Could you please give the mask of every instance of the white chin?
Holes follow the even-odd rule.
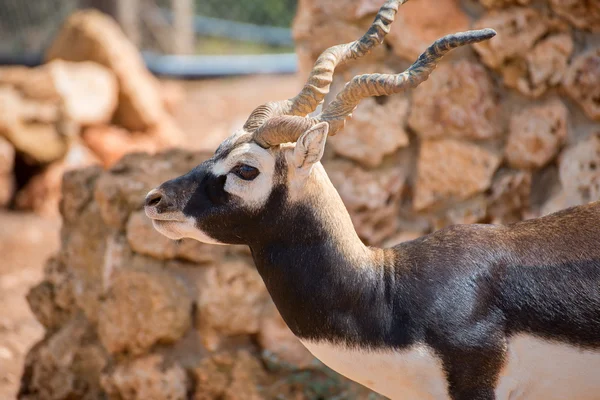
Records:
[[[222,243],[212,238],[194,226],[193,221],[176,221],[152,220],[153,225],[156,230],[168,238],[173,240],[177,240],[185,238],[190,238],[200,242],[209,244],[226,245]]]

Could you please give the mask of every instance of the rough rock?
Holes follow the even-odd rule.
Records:
[[[600,133],[598,133],[566,149],[561,155],[559,162],[559,178],[566,196],[565,207],[587,203],[593,201],[600,200]]]
[[[27,357],[24,373],[19,394],[19,399],[26,400],[42,399],[47,400],[60,400],[70,398],[89,400],[100,398],[102,392],[99,386],[101,372],[107,363],[107,356],[100,345],[94,342],[94,338],[85,319],[79,316],[71,320],[54,333],[36,345],[30,352]]]
[[[349,212],[357,232],[361,239],[370,244],[376,244],[395,233],[398,227],[397,219],[400,199],[405,180],[405,174],[402,168],[396,167],[387,167],[374,170],[366,170],[352,163],[342,160],[336,160],[326,164],[329,177],[336,188]]]
[[[594,32],[600,32],[600,3],[593,0],[589,1],[573,0],[550,0],[549,2],[553,11],[560,16],[564,18],[577,28],[587,30]]]
[[[420,85],[413,93],[413,103],[408,121],[410,127],[416,131],[421,138],[426,139],[455,137],[469,139],[487,139],[495,137],[501,133],[502,129],[499,117],[499,110],[497,100],[492,81],[485,69],[481,65],[464,60],[458,62],[439,66],[429,79]]]
[[[537,41],[550,31],[560,31],[566,28],[557,21],[552,19],[532,8],[518,7],[513,7],[503,10],[491,10],[474,24],[474,29],[492,28],[498,33],[493,39],[474,44],[473,47],[487,66],[497,69],[501,68],[508,60],[516,58],[524,58]]]
[[[264,379],[265,373],[263,366],[247,350],[237,350],[239,351],[217,353],[201,361],[200,365],[193,370],[196,384],[193,400],[210,400],[214,399],[233,400],[259,400],[263,399],[257,388],[261,380]]]
[[[293,369],[304,369],[314,367],[316,363],[315,358],[311,354],[291,331],[285,323],[285,322],[272,303],[265,310],[264,314],[261,320],[257,339],[259,344],[263,350],[263,358],[280,365],[284,365]]]
[[[381,100],[371,98],[363,100],[353,113],[352,120],[347,123],[342,133],[327,140],[337,154],[356,161],[367,167],[376,167],[381,164],[384,156],[393,153],[400,148],[408,145],[409,139],[404,127],[409,105],[408,99],[398,96],[390,96],[381,104]]]
[[[512,115],[510,122],[510,131],[505,149],[505,154],[508,161],[513,168],[532,169],[541,168],[550,162],[557,154],[561,146],[567,138],[567,119],[568,111],[565,105],[558,99],[553,99],[541,104],[527,107]]]
[[[102,376],[102,386],[109,399],[120,400],[160,400],[164,399],[175,400],[183,400],[188,399],[187,393],[189,384],[186,372],[182,367],[176,364],[166,366],[164,360],[160,355],[150,354],[119,365],[112,371]]]
[[[452,139],[445,139],[441,140],[427,140],[422,142],[417,165],[416,189],[413,201],[414,210],[420,211],[440,202],[452,200],[465,200],[472,196],[485,190],[490,186],[493,175],[499,164],[501,159],[498,155],[475,144],[463,142]]]
[[[8,87],[0,87],[0,136],[4,136],[19,152],[23,153],[35,162],[40,163],[46,163],[54,161],[62,157],[66,153],[68,140],[58,129],[58,110],[55,105],[26,101],[15,89]]]
[[[532,1],[530,0],[479,0],[479,4],[480,3],[487,8],[503,8],[514,5],[520,5],[522,6],[527,5]]]
[[[393,26],[386,40],[392,47],[394,53],[399,56],[412,62],[429,46],[436,40],[445,35],[452,33],[465,31],[469,29],[469,18],[461,8],[458,0],[438,0],[433,8],[430,3],[419,1],[406,3],[400,8]]]
[[[6,206],[12,198],[14,191],[14,180],[12,172],[14,166],[15,150],[9,142],[0,136],[0,207]]]
[[[31,289],[27,296],[27,300],[38,321],[44,325],[44,327],[51,331],[56,331],[62,326],[68,323],[75,315],[72,307],[75,302],[75,298],[73,290],[73,275],[68,270],[64,263],[57,257],[51,257],[47,262],[44,273],[45,280]]]
[[[483,194],[478,194],[466,200],[449,203],[434,212],[428,214],[429,219],[434,231],[451,225],[462,224],[471,224],[480,222],[485,219],[487,211],[487,202]]]
[[[589,50],[578,55],[571,63],[565,75],[563,83],[564,90],[572,99],[578,103],[588,117],[595,120],[600,121],[600,46]]]
[[[56,102],[60,100],[60,96],[55,85],[50,73],[49,69],[41,67],[32,68],[23,66],[10,66],[8,67],[0,67],[0,85],[10,87],[22,94],[25,98],[39,100],[47,102]]]
[[[488,198],[488,204],[487,211],[492,224],[506,224],[521,221],[530,206],[530,201],[532,178],[531,172],[514,170],[505,170],[498,174],[492,184]]]
[[[566,71],[568,62],[573,50],[573,40],[569,34],[557,34],[549,37],[536,44],[532,51],[526,54],[525,58],[519,58],[508,64],[502,70],[503,79],[505,84],[509,87],[516,89],[523,94],[535,98],[539,97],[546,92],[548,88],[556,86],[561,82]]]
[[[61,190],[62,180],[64,173],[71,170],[99,164],[99,160],[94,155],[88,148],[79,143],[71,145],[64,158],[49,165],[40,173],[32,177],[30,181],[18,192],[15,201],[15,205],[18,209],[25,210],[31,210],[40,215],[47,216],[57,216],[59,211],[59,204],[61,197]]]
[[[247,334],[254,334],[258,332],[260,316],[269,298],[262,280],[256,269],[243,262],[224,262],[220,265],[206,268],[202,272],[202,277],[198,284],[198,296],[196,300],[197,310],[196,320],[197,328],[203,336],[203,342],[208,349],[215,350],[219,345],[219,336],[227,336]]]
[[[323,3],[313,0],[299,0],[297,11],[293,24],[293,34],[296,50],[299,60],[299,68],[301,76],[308,76],[317,58],[323,51],[332,46],[357,40],[367,31],[374,19],[366,17],[354,23],[343,19],[349,17],[354,18],[350,9],[354,6],[359,6],[358,2],[339,2],[343,12],[333,13],[332,5],[337,6],[338,2]],[[386,54],[385,46],[377,46],[368,57],[368,62],[365,58],[351,62],[353,65],[382,60]],[[341,64],[335,71],[343,71],[346,66]],[[350,6],[344,8],[341,3],[345,3]]]
[[[110,287],[104,298],[99,311],[98,334],[103,345],[110,353],[117,353],[142,354],[157,343],[171,343],[180,339],[191,324],[191,299],[187,292],[186,286],[175,277],[163,272],[151,270],[144,271],[126,270],[115,271],[111,279]]]
[[[110,121],[117,105],[118,95],[118,87],[116,78],[110,70],[94,62],[68,62],[60,60],[55,60],[41,67],[48,69],[54,85],[61,99],[67,117],[82,125],[87,125],[105,123]]]
[[[154,228],[150,219],[145,215],[144,211],[139,211],[131,214],[126,227],[128,242],[132,250],[140,254],[152,257],[160,260],[181,259],[196,263],[206,263],[215,262],[223,253],[222,246],[217,246],[205,244],[191,239],[185,239],[178,241],[171,240],[157,232]]]
[[[67,19],[54,41],[46,53],[46,60],[61,59],[69,61],[92,61],[105,66],[115,73],[119,84],[119,102],[115,117],[120,125],[132,131],[144,131],[156,125],[165,117],[166,113],[159,91],[159,83],[146,68],[141,56],[133,44],[128,40],[115,21],[100,12],[92,10],[82,10],[74,13]]]

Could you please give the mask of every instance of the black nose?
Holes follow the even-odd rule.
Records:
[[[173,207],[173,202],[169,198],[161,189],[155,189],[148,193],[145,199],[145,206],[151,207],[155,207],[159,212],[165,211]]]

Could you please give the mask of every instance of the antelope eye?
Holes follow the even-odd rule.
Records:
[[[260,173],[258,169],[248,165],[244,164],[240,164],[233,168],[231,172],[232,172],[240,178],[249,181],[255,179],[259,174]]]

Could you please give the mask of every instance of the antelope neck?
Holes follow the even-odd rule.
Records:
[[[353,227],[350,218],[342,203],[329,206],[315,214],[315,208],[309,205],[296,207],[279,220],[279,225],[286,228],[279,231],[287,233],[276,238],[265,239],[264,243],[254,243],[251,247],[253,258],[271,296],[284,320],[296,336],[302,339],[341,342],[353,345],[371,346],[385,343],[384,336],[391,332],[385,325],[392,325],[392,302],[391,295],[394,272],[394,255],[392,251],[366,247],[362,244]]]

